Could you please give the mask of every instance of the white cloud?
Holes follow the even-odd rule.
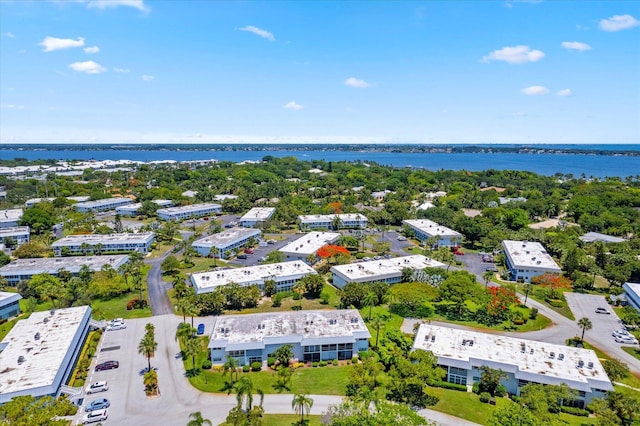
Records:
[[[363,80],[354,77],[350,77],[345,80],[344,83],[347,86],[357,88],[367,88],[371,86],[371,84]]]
[[[599,23],[600,29],[606,31],[610,32],[614,32],[618,31],[632,28],[640,25],[640,21],[639,21],[631,15],[626,14],[624,15],[615,15],[607,19],[602,19]]]
[[[544,52],[537,50],[533,50],[527,46],[521,45],[506,47],[492,52],[488,55],[482,58],[482,62],[487,63],[491,61],[503,61],[512,64],[522,64],[528,62],[536,62],[540,60],[545,56]]]
[[[69,68],[77,72],[81,72],[89,74],[99,74],[103,72],[107,71],[107,69],[99,64],[93,61],[86,61],[84,62],[76,62],[69,65]]]
[[[100,50],[98,46],[95,46],[91,47],[87,47],[83,49],[85,53],[92,54],[98,53]]]
[[[113,71],[117,73],[129,73],[130,71],[129,69],[119,68],[115,67],[117,68],[113,68]]]
[[[592,50],[591,46],[585,43],[575,41],[573,42],[562,42],[562,47],[572,50],[585,51]]]
[[[527,95],[545,95],[549,93],[549,91],[546,87],[542,86],[531,86],[521,90],[521,92]]]
[[[78,37],[76,40],[72,39],[65,39],[47,36],[43,41],[38,44],[44,47],[43,51],[48,52],[84,46],[84,38]]]
[[[566,97],[571,96],[572,92],[570,89],[563,89],[557,92],[557,96],[564,97]]]
[[[24,109],[24,107],[23,105],[7,104],[2,104],[0,107],[2,109],[16,109],[20,110]]]
[[[14,34],[10,32],[7,32],[3,34],[5,37],[10,38],[15,38],[15,35]]]
[[[289,102],[282,107],[286,109],[297,110],[302,110],[304,107],[294,101],[291,101]]]
[[[238,29],[238,30],[243,31],[250,32],[257,35],[270,41],[275,41],[275,39],[274,35],[270,32],[266,30],[253,26],[248,25],[248,26],[243,27]]]
[[[144,4],[144,0],[90,0],[87,5],[90,8],[94,8],[103,9],[116,7],[120,6],[131,7],[139,10],[143,12],[147,12],[150,11],[150,7]]]
[[[152,81],[156,78],[155,77],[151,75],[142,75],[141,78],[142,80],[147,82]]]
[[[535,4],[542,3],[543,0],[506,0],[505,2],[505,6],[509,8],[513,7],[514,4],[519,3],[524,3]]]

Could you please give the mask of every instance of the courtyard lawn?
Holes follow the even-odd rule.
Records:
[[[181,263],[181,267],[180,272],[186,276],[192,273],[210,271],[217,267],[224,266],[237,267],[232,264],[228,264],[225,260],[194,256],[192,260],[194,265],[189,267],[182,267],[185,263]],[[167,280],[170,277],[166,276]]]
[[[265,414],[262,418],[262,426],[290,426],[296,422],[300,420],[300,416],[293,414]],[[305,414],[304,419],[309,422],[305,424],[309,426],[318,426],[322,425],[321,420],[323,416],[315,415],[309,415],[311,416]]]
[[[132,299],[139,297],[139,292],[133,291],[112,299],[106,300],[95,300],[91,303],[92,311],[92,317],[99,320],[104,319],[122,318],[127,319],[152,317],[152,315],[150,306],[143,309],[137,309],[127,310],[126,307],[128,302]],[[148,295],[145,289],[142,296],[148,300]]]
[[[273,306],[271,298],[265,297],[261,299],[258,305],[254,308],[249,308],[238,311],[234,311],[228,310],[224,312],[227,314],[248,314],[255,313],[278,312],[289,312],[295,310],[293,308],[301,305],[303,310],[319,310],[336,309],[339,304],[339,297],[337,293],[337,289],[331,285],[325,284],[322,291],[329,293],[329,301],[327,304],[323,304],[320,298],[312,299],[302,298],[302,301],[298,300],[294,300],[292,296],[282,299],[281,306],[277,307]]]
[[[533,285],[529,292],[528,297],[544,305],[558,313],[572,320],[575,320],[575,316],[571,310],[568,306],[566,302],[560,308],[552,306],[544,300],[544,298],[538,296],[535,291],[537,288]],[[517,283],[504,281],[496,279],[494,281],[502,285],[509,284],[515,284],[517,292],[523,295],[525,294],[526,284]]]
[[[551,320],[543,315],[539,313],[535,320],[530,320],[526,323],[521,325],[514,325],[512,329],[506,331],[519,332],[525,332],[542,330],[551,324]],[[482,331],[483,330],[505,331],[506,327],[505,323],[494,326],[487,326],[474,321],[459,321],[449,320],[444,317],[437,314],[435,314],[428,320],[434,320],[444,322],[472,327]]]

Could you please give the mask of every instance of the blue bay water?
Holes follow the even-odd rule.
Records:
[[[395,167],[413,167],[434,170],[441,169],[479,171],[488,169],[507,170],[523,170],[549,176],[557,173],[598,177],[626,177],[640,174],[640,157],[604,155],[574,154],[542,154],[496,153],[401,153],[328,150],[291,151],[279,150],[244,151],[143,150],[111,149],[86,151],[74,150],[62,150],[53,148],[44,150],[14,149],[0,150],[0,159],[25,158],[29,160],[44,159],[79,160],[116,160],[125,159],[139,161],[172,160],[182,161],[215,159],[221,161],[239,162],[245,160],[259,160],[268,155],[276,157],[292,156],[301,160],[352,161],[374,162]],[[603,145],[565,146],[535,145],[540,148],[621,150],[634,151],[640,150],[640,145]]]

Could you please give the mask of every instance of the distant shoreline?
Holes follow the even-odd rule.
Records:
[[[613,144],[609,146],[600,144],[591,146],[584,144],[564,144],[560,145],[542,144],[461,144],[434,145],[422,144],[272,144],[199,144],[185,143],[183,144],[89,144],[85,145],[75,144],[5,144],[0,147],[0,152],[5,151],[138,151],[178,151],[201,152],[237,152],[250,151],[254,152],[267,151],[305,152],[324,151],[363,152],[433,154],[463,154],[476,153],[487,154],[498,153],[541,155],[565,154],[607,156],[623,156],[640,157],[640,145],[634,144]],[[625,149],[629,146],[634,149]]]

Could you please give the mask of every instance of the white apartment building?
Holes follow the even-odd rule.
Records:
[[[31,207],[36,204],[43,202],[52,202],[56,200],[56,198],[54,197],[49,197],[45,198],[34,198],[30,199],[25,202],[25,207]],[[85,202],[89,200],[91,196],[71,196],[67,197],[64,197],[68,200],[74,201],[77,202]]]
[[[322,247],[326,245],[335,243],[339,240],[341,235],[340,233],[326,232],[311,232],[282,247],[279,251],[285,254],[287,261],[294,260],[300,260],[306,263],[315,263],[317,259],[317,251]],[[309,262],[310,257],[313,257],[313,261]]]
[[[151,232],[145,233],[130,233],[108,234],[69,235],[54,242],[52,246],[55,256],[78,255],[82,254],[129,253],[133,251],[137,251],[144,254],[148,253],[155,238],[155,234]],[[85,253],[83,244],[89,244],[88,251],[89,252]]]
[[[19,223],[23,216],[23,209],[8,209],[6,210],[0,210],[0,228],[9,228],[18,227]]]
[[[159,219],[177,221],[186,219],[218,214],[222,213],[222,205],[211,203],[202,203],[200,204],[194,204],[190,205],[158,209],[156,213]]]
[[[415,338],[413,348],[432,352],[438,359],[438,364],[447,371],[446,381],[471,387],[480,380],[482,365],[495,369],[500,369],[508,376],[500,381],[509,394],[519,395],[522,387],[529,383],[553,385],[567,384],[571,388],[578,391],[579,397],[576,405],[583,407],[596,397],[605,397],[606,393],[613,390],[612,384],[594,351],[590,350],[499,335],[425,324],[421,324]]]
[[[298,216],[298,222],[301,229],[334,229],[334,225],[337,225],[337,229],[342,229],[353,228],[362,229],[366,228],[368,221],[367,217],[359,213],[355,214],[339,214],[317,215],[302,215]],[[340,221],[335,221],[337,217]]]
[[[27,226],[18,226],[20,227],[0,228],[0,244],[4,242],[8,238],[13,240],[17,246],[30,241],[30,228]]]
[[[256,207],[249,210],[245,215],[241,217],[240,222],[241,226],[246,227],[253,227],[259,224],[261,224],[267,221],[272,217],[276,210],[276,208],[270,207]]]
[[[502,243],[506,264],[512,281],[531,282],[531,278],[547,273],[561,274],[562,270],[539,242],[503,240]]]
[[[632,283],[628,282],[622,285],[628,302],[630,306],[634,307],[636,310],[640,311],[640,283]]]
[[[18,259],[0,268],[0,275],[7,279],[9,285],[16,285],[21,281],[30,279],[34,275],[45,273],[55,276],[57,276],[60,269],[64,269],[73,275],[77,275],[83,265],[87,265],[93,272],[100,271],[105,264],[111,265],[116,271],[122,265],[128,262],[129,259],[127,255],[112,255],[110,256],[98,256],[43,258],[36,258]]]
[[[424,242],[428,239],[434,237],[438,238],[436,246],[440,247],[441,246],[450,247],[459,246],[462,242],[463,237],[462,234],[449,228],[427,219],[413,219],[411,220],[403,220],[402,223],[410,228],[414,233],[416,238],[422,242]]]
[[[18,396],[30,395],[36,398],[49,395],[58,397],[62,385],[66,383],[72,372],[75,361],[78,357],[88,332],[91,310],[89,306],[76,307],[33,313],[29,318],[18,321],[0,344],[0,364],[3,369],[0,384],[0,405]]]
[[[110,198],[98,200],[77,203],[73,206],[80,212],[99,212],[115,210],[119,206],[133,203],[130,198],[122,197],[116,197],[114,198]]]
[[[136,216],[142,207],[142,202],[138,203],[134,203],[126,205],[120,206],[115,209],[116,213],[122,216]],[[171,207],[174,203],[170,200],[152,200],[152,202],[156,204],[160,207]]]
[[[191,274],[190,280],[197,294],[201,294],[213,291],[222,286],[234,283],[244,286],[256,285],[264,292],[264,282],[270,280],[275,281],[277,292],[292,290],[294,284],[304,277],[310,274],[316,274],[315,270],[302,261],[293,261],[272,264],[268,264],[198,273]]]
[[[391,284],[400,282],[402,278],[402,273],[403,269],[408,268],[414,270],[421,270],[428,267],[432,268],[436,267],[441,268],[446,266],[442,263],[421,255],[411,255],[407,256],[388,259],[375,260],[364,262],[333,266],[331,270],[333,278],[333,285],[339,288],[343,288],[347,283],[366,283],[383,282]]]
[[[350,359],[361,351],[368,351],[368,340],[371,336],[358,310],[314,310],[291,312],[281,312],[241,315],[230,315],[218,316],[215,320],[210,338],[209,347],[212,363],[216,365],[224,364],[228,354],[242,365],[258,362],[266,364],[268,358],[280,347],[287,344],[292,345],[293,359],[302,362],[330,361],[335,359],[342,360]]]
[[[208,256],[212,253],[211,250],[215,247],[213,255],[222,259],[226,259],[232,254],[231,252],[246,246],[253,240],[257,241],[261,235],[261,230],[256,229],[237,227],[228,229],[216,234],[205,237],[195,241],[191,246],[202,256]]]
[[[8,292],[4,292],[0,291],[0,319],[5,319],[10,318],[19,314],[20,312],[19,300],[23,297],[18,293]]]

